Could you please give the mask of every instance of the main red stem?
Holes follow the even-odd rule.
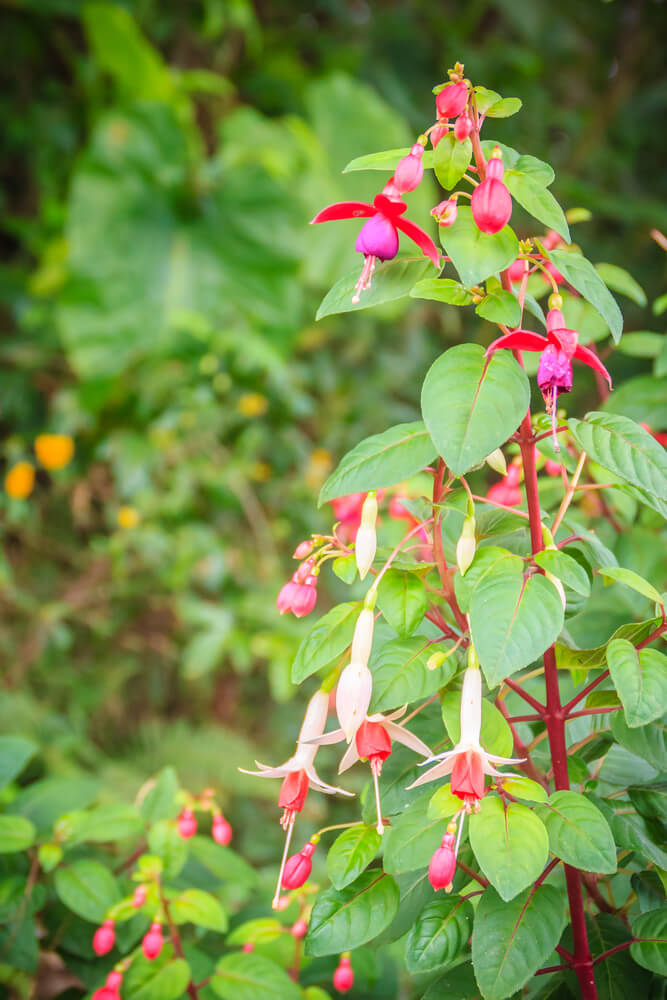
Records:
[[[568,790],[570,786],[567,765],[567,750],[565,738],[566,713],[561,702],[554,646],[544,652],[546,704],[543,716],[547,730],[552,761],[553,773],[556,790]],[[583,1000],[597,1000],[597,992],[586,928],[580,874],[578,870],[568,865],[564,865],[574,944],[573,968],[577,976]],[[524,480],[530,524],[531,543],[533,555],[544,549],[539,504],[535,455],[535,444],[529,412],[521,423],[520,444],[524,474]]]

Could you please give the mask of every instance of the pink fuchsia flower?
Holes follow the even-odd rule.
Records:
[[[217,814],[213,817],[211,834],[214,841],[220,845],[226,846],[232,841],[232,827],[222,814]]]
[[[315,850],[317,841],[312,839],[303,847],[301,851],[287,859],[283,869],[281,881],[282,888],[286,890],[293,890],[299,888],[305,884],[311,873],[312,869],[312,856]]]
[[[348,992],[354,984],[354,973],[351,967],[349,955],[345,954],[340,957],[339,965],[334,972],[332,982],[333,986],[338,992],[343,993]]]
[[[394,176],[394,183],[400,194],[409,192],[417,188],[423,178],[424,168],[422,160],[424,149],[424,145],[418,142],[412,146],[409,154],[401,159],[396,168]]]
[[[506,758],[491,754],[484,750],[480,744],[482,701],[481,672],[478,665],[470,665],[465,671],[461,698],[460,721],[460,740],[452,750],[431,758],[426,764],[438,761],[435,766],[422,775],[408,787],[413,788],[451,774],[451,792],[461,799],[466,812],[476,809],[485,792],[485,775],[504,776],[492,765],[519,763],[520,759]]]
[[[463,113],[467,103],[467,84],[463,81],[448,83],[436,96],[436,108],[439,119],[445,119],[457,117]]]
[[[512,200],[509,192],[502,180],[504,170],[500,150],[496,146],[486,166],[486,178],[474,190],[471,201],[471,207],[474,220],[479,229],[485,233],[494,234],[502,230],[509,221],[512,213]]]
[[[306,539],[299,543],[293,554],[293,558],[301,560],[310,556],[315,546],[315,541],[311,539]]]
[[[314,558],[308,558],[297,569],[290,580],[281,588],[276,600],[276,605],[281,615],[290,611],[298,618],[306,616],[313,610],[317,600],[317,571]]]
[[[400,192],[392,178],[371,204],[355,201],[336,203],[322,210],[311,220],[311,224],[355,218],[368,218],[357,237],[356,250],[364,255],[364,265],[352,300],[355,304],[359,302],[361,292],[370,288],[376,261],[392,260],[398,252],[398,231],[404,232],[438,268],[440,263],[439,251],[427,233],[409,220],[400,217],[408,209],[400,196]]]
[[[367,493],[355,493],[336,498],[330,501],[335,518],[340,525],[339,533],[343,541],[354,541],[361,519],[361,509]]]
[[[570,392],[573,380],[572,359],[580,361],[605,377],[611,389],[612,382],[609,373],[595,352],[578,344],[578,332],[566,328],[561,309],[551,308],[547,315],[547,338],[532,331],[518,329],[504,335],[493,342],[486,351],[487,358],[499,349],[526,350],[541,353],[536,381],[544,397],[547,411],[552,417],[554,448],[559,451],[556,429],[557,419],[557,394]]]

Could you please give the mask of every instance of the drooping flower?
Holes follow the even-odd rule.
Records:
[[[449,198],[442,201],[432,209],[430,213],[436,220],[441,227],[448,227],[453,225],[457,218],[458,210],[458,194],[454,194]]]
[[[441,140],[449,131],[449,124],[441,124],[432,128],[429,133],[429,137],[434,150]]]
[[[335,203],[322,210],[311,220],[311,224],[355,218],[368,218],[357,237],[356,250],[364,255],[364,265],[352,300],[355,304],[359,302],[361,292],[369,288],[377,261],[393,260],[398,251],[398,231],[404,232],[438,268],[440,261],[439,251],[427,233],[409,220],[401,218],[407,207],[401,197],[401,193],[392,178],[380,194],[376,195],[373,204],[356,201]]]
[[[441,845],[433,854],[429,865],[428,874],[429,881],[433,889],[437,891],[444,888],[446,892],[450,892],[452,888],[452,883],[456,867],[455,835],[456,828],[454,823],[450,823],[445,834],[442,839]]]
[[[446,119],[456,117],[462,114],[466,106],[467,100],[467,84],[463,81],[448,83],[436,96],[436,108],[439,119]]]
[[[470,135],[473,129],[473,122],[465,111],[457,118],[454,128],[454,134],[457,141],[462,142]]]
[[[578,344],[578,332],[565,327],[564,317],[559,308],[550,308],[546,318],[547,337],[529,330],[517,329],[495,340],[487,350],[486,355],[490,356],[499,349],[526,350],[541,353],[536,380],[544,398],[547,411],[552,417],[553,438],[556,451],[560,451],[556,432],[557,418],[557,400],[559,393],[567,393],[571,391],[573,379],[572,359],[582,362],[603,376],[611,387],[611,378],[606,368],[594,351]]]
[[[287,859],[283,869],[281,883],[283,889],[290,890],[297,889],[304,885],[311,873],[312,869],[312,856],[315,850],[317,841],[312,839],[303,847],[301,851]]]
[[[474,220],[479,229],[485,233],[494,234],[502,230],[509,221],[512,213],[512,198],[502,179],[504,171],[500,150],[497,146],[493,151],[486,167],[486,177],[474,190],[471,201],[471,207]]]
[[[469,664],[464,675],[460,713],[460,740],[452,750],[433,757],[424,763],[438,762],[408,787],[413,788],[451,774],[451,792],[462,800],[465,811],[469,812],[475,808],[485,793],[485,775],[504,776],[492,765],[520,763],[520,759],[506,758],[491,754],[484,750],[480,743],[482,703],[481,673],[471,646]]]
[[[303,617],[313,611],[317,598],[317,571],[314,558],[309,558],[298,567],[291,579],[281,589],[276,600],[276,605],[281,615],[290,611],[298,618]]]
[[[422,159],[424,150],[424,145],[418,142],[413,145],[408,155],[403,157],[399,162],[396,168],[394,176],[394,183],[399,192],[406,193],[411,191],[417,188],[423,178],[424,168]]]

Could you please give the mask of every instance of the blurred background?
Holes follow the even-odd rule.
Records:
[[[313,320],[323,293],[356,262],[354,224],[308,228],[315,210],[343,197],[370,198],[384,181],[381,173],[340,174],[350,158],[408,144],[434,116],[432,89],[460,59],[473,81],[524,101],[524,111],[487,129],[488,135],[547,160],[556,168],[555,194],[566,208],[585,207],[595,215],[573,233],[591,259],[628,267],[645,288],[649,302],[622,300],[628,331],[659,330],[649,304],[663,292],[664,254],[649,233],[666,227],[663,125],[667,84],[661,73],[665,4],[656,0],[507,0],[275,3],[223,0],[82,3],[77,0],[6,0],[0,6],[0,122],[3,134],[0,311],[0,455],[3,477],[22,461],[31,464],[1,491],[0,607],[3,671],[0,728],[38,739],[43,749],[29,776],[92,774],[106,794],[133,797],[144,777],[173,762],[187,787],[222,786],[227,811],[251,860],[275,860],[278,828],[265,844],[247,835],[261,794],[273,799],[277,787],[238,776],[233,765],[282,761],[291,751],[300,713],[289,678],[294,651],[313,621],[277,615],[275,594],[293,571],[292,551],[301,539],[332,524],[331,508],[317,509],[318,487],[343,454],[363,437],[419,415],[420,381],[443,347],[465,339],[489,342],[493,329],[471,313],[406,300],[365,312]],[[639,342],[635,350],[610,360],[614,375],[642,380],[641,400],[629,415],[662,431],[667,425],[664,395]],[[35,462],[35,439],[49,432],[71,436],[75,452],[69,462]],[[410,197],[410,217],[425,226],[438,194],[430,180]],[[597,403],[594,381],[582,369],[571,406],[581,413]],[[324,573],[316,615],[347,593],[336,578]]]

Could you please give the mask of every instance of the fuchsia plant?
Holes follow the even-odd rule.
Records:
[[[429,260],[398,258],[416,277],[410,296],[455,307],[474,306],[478,316],[499,326],[495,340],[480,323],[476,341],[451,347],[433,362],[422,387],[422,420],[400,425],[363,441],[344,458],[322,489],[321,502],[332,502],[337,523],[331,532],[300,543],[294,557],[306,560],[278,596],[278,609],[306,615],[315,602],[299,595],[327,561],[352,589],[351,599],[327,612],[302,642],[292,670],[296,684],[319,675],[292,757],[277,769],[259,765],[258,776],[283,778],[278,802],[287,836],[273,905],[278,911],[298,899],[306,956],[340,956],[332,986],[343,993],[355,982],[349,955],[381,935],[384,942],[405,936],[406,966],[428,986],[426,996],[477,996],[497,1000],[521,994],[595,997],[620,995],[596,985],[617,975],[648,996],[653,974],[664,972],[664,859],[657,822],[662,807],[649,781],[665,765],[657,726],[667,702],[667,660],[655,645],[667,629],[663,596],[635,570],[618,566],[613,533],[660,528],[667,498],[667,466],[663,450],[648,430],[608,405],[611,377],[595,346],[583,346],[601,322],[617,344],[623,316],[603,279],[621,290],[620,269],[595,268],[570,241],[568,218],[548,188],[554,176],[548,164],[481,135],[482,127],[518,111],[522,102],[472,84],[459,63],[436,93],[436,118],[408,149],[363,157],[349,167],[395,171],[372,202],[348,201],[321,210],[312,223],[365,218],[355,242],[363,268],[341,279],[331,298],[340,312],[389,299],[401,233]],[[344,742],[339,774],[367,759],[372,777],[349,821],[319,830],[297,854],[288,857],[290,839],[310,787],[330,795],[350,792],[328,784],[313,769],[317,750]],[[636,614],[600,644],[595,601],[603,580],[634,591]],[[428,179],[431,167],[448,194],[433,209],[443,253],[426,232],[405,219],[405,196]],[[580,361],[595,373],[602,407],[580,419],[562,408],[573,387],[573,361]],[[326,860],[332,886],[311,899],[314,848],[326,832],[342,829]],[[533,412],[524,352],[538,352],[537,381],[549,416]],[[509,224],[516,203],[538,222],[520,242]],[[486,463],[504,478],[487,490],[483,471]],[[596,638],[583,650],[574,641],[588,629]],[[326,732],[327,717],[334,704],[339,726]],[[387,489],[389,519],[377,520]],[[538,300],[550,292],[546,317]]]

